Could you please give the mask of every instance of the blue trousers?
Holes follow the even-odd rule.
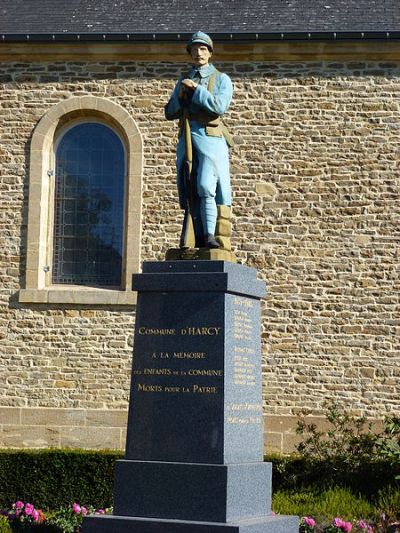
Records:
[[[200,126],[197,122],[191,121],[191,129],[193,152],[193,170],[196,177],[196,186],[199,203],[199,213],[202,229],[197,228],[196,233],[202,232],[203,236],[209,234],[214,235],[217,217],[217,205],[231,205],[231,191],[229,167],[229,151],[227,143],[223,137],[215,137],[206,135],[204,127]],[[177,153],[177,184],[181,208],[186,207],[186,194],[183,170],[185,159],[185,141],[183,135],[178,142]]]

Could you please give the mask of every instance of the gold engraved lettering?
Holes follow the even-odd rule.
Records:
[[[181,329],[180,331],[183,336],[187,335],[192,336],[216,336],[220,334],[221,327],[186,327]]]
[[[156,385],[148,385],[139,383],[138,385],[137,383],[137,389],[138,391],[147,392],[162,392],[163,390],[162,386]]]
[[[172,374],[172,371],[168,368],[144,368],[143,374],[146,375],[168,375],[168,376]]]
[[[217,394],[218,390],[217,391],[217,387],[201,386],[197,385],[193,385],[192,387],[192,391],[193,393],[212,394]]]
[[[171,335],[175,335],[177,330],[173,329],[161,328],[156,328],[140,327],[138,331],[139,335],[154,335],[158,336]]]
[[[205,353],[203,352],[174,352],[173,357],[173,358],[180,359],[205,359],[206,357]]]
[[[205,370],[195,369],[191,369],[186,373],[191,376],[223,376],[223,371],[221,370]]]
[[[172,386],[169,387],[165,386],[164,389],[165,392],[172,393],[179,393],[181,391],[180,387],[176,387]]]

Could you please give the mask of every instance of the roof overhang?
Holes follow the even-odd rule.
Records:
[[[321,42],[344,41],[387,41],[400,40],[400,31],[323,31],[313,32],[274,32],[246,33],[242,32],[230,33],[212,33],[212,37],[215,42],[226,43],[245,43],[291,41],[317,41]],[[66,33],[33,33],[29,34],[21,33],[16,34],[6,33],[0,33],[0,43],[52,42],[65,43],[69,42],[78,43],[99,42],[116,43],[187,42],[191,34],[187,33]]]

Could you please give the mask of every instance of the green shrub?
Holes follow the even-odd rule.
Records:
[[[33,502],[37,507],[55,509],[70,505],[75,501],[98,507],[111,507],[113,498],[114,472],[115,460],[122,458],[122,453],[115,451],[93,451],[53,449],[49,450],[0,450],[0,486],[5,488],[0,495],[0,508],[9,508],[12,503],[18,500],[26,502]]]
[[[394,479],[397,467],[387,460],[380,460],[370,459],[357,468],[349,469],[345,465],[338,462],[332,463],[328,461],[311,460],[298,455],[282,456],[271,454],[264,457],[264,461],[273,462],[273,489],[286,491],[306,489],[314,487],[327,489],[333,486],[347,487],[355,494],[359,493],[369,498],[375,497],[379,491],[391,486],[396,487]]]
[[[394,416],[386,417],[384,421],[384,429],[382,434],[376,436],[375,443],[376,450],[379,455],[389,460],[394,467],[398,469],[400,464],[400,417]],[[400,474],[396,474],[396,479],[400,479]]]
[[[391,484],[400,472],[400,462],[397,457],[400,452],[400,419],[393,417],[386,420],[384,432],[376,435],[371,429],[371,425],[364,417],[358,418],[349,415],[335,404],[326,403],[328,429],[320,432],[315,424],[307,424],[304,416],[298,421],[297,432],[304,439],[296,446],[300,456],[297,464],[280,465],[281,470],[286,470],[285,474],[299,486],[309,486],[315,484],[331,487],[336,485],[351,488],[354,493],[359,492],[366,495],[372,495]]]

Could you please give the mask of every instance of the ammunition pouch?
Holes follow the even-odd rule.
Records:
[[[224,137],[229,147],[233,147],[234,143],[233,138],[224,124],[221,116],[199,108],[195,113],[189,113],[189,119],[200,123],[205,129],[206,135],[214,137]],[[211,75],[208,85],[208,90],[211,94],[213,92],[216,76],[221,73],[217,70]],[[179,129],[180,127],[179,137],[182,135],[184,122],[182,117],[179,121]]]
[[[214,114],[208,112],[204,110],[199,110],[194,113],[189,113],[189,119],[197,122],[202,125],[205,129],[206,135],[214,137],[224,137],[229,147],[233,147],[234,143],[233,139],[227,128],[223,122],[221,116]],[[183,135],[182,134],[183,126],[183,119],[180,119],[179,122],[180,131],[179,136]]]

